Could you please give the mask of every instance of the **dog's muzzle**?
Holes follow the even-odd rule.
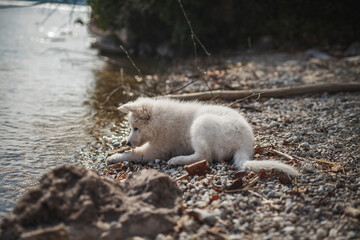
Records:
[[[127,142],[126,145],[130,147],[131,147],[132,143],[131,145],[131,142]]]

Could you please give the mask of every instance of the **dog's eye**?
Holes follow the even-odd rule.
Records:
[[[134,131],[137,131],[139,129],[136,127],[134,127]]]

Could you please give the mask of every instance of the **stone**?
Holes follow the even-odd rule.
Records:
[[[295,231],[296,228],[293,226],[288,226],[284,228],[283,231],[287,234],[289,234]]]
[[[321,228],[320,228],[318,229],[317,229],[316,233],[317,239],[324,239],[327,235],[327,233],[325,229]]]
[[[123,183],[119,183],[111,179],[100,177],[97,173],[80,166],[68,165],[63,165],[45,174],[38,185],[28,190],[16,204],[12,212],[5,216],[0,227],[0,239],[19,239],[23,240],[48,239],[62,239],[66,240],[79,239],[125,239],[137,237],[154,239],[159,233],[167,232],[172,229],[179,218],[181,199],[181,193],[176,184],[170,177],[155,170],[142,170],[132,175]]]
[[[337,229],[334,228],[330,230],[329,233],[329,237],[331,238],[335,238],[336,237],[338,233]]]
[[[315,171],[315,169],[312,164],[308,163],[306,163],[303,168],[304,173],[314,173]]]
[[[305,54],[306,56],[316,58],[322,60],[329,60],[333,59],[332,57],[325,53],[320,51],[321,50],[315,49],[310,49],[306,51],[305,50]]]
[[[310,144],[308,142],[304,142],[300,144],[299,147],[305,150],[309,150],[310,148]]]
[[[215,225],[215,224],[217,221],[216,215],[213,213],[209,211],[200,209],[195,209],[190,211],[189,210],[189,214],[193,216],[199,221],[203,223],[207,224],[211,226]]]
[[[355,42],[351,44],[347,49],[344,54],[347,56],[355,56],[360,55],[360,42]]]

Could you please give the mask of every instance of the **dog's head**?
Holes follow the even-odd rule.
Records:
[[[145,101],[134,101],[136,102],[131,102],[123,105],[118,108],[120,111],[128,114],[128,119],[131,129],[130,133],[127,140],[127,145],[133,147],[138,147],[150,141],[153,137],[153,132],[149,125],[151,121],[152,116],[151,115],[151,109],[150,104]]]

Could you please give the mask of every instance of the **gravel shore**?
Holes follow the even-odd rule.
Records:
[[[87,167],[94,168],[108,177],[123,181],[135,171],[145,168],[156,169],[173,177],[183,192],[183,217],[173,232],[156,236],[158,240],[167,239],[360,239],[359,221],[360,217],[360,144],[360,93],[338,93],[336,94],[316,94],[287,98],[256,99],[256,97],[238,102],[232,106],[242,112],[254,129],[256,149],[255,159],[279,159],[297,167],[303,174],[295,180],[276,174],[266,173],[266,177],[261,177],[256,173],[247,173],[242,177],[246,184],[253,181],[251,187],[244,189],[235,186],[235,191],[228,191],[239,177],[238,171],[231,167],[231,163],[222,162],[211,165],[211,172],[203,176],[182,177],[187,173],[183,167],[168,166],[166,162],[158,160],[144,164],[124,163],[116,169],[106,169],[105,161],[108,151],[119,148],[124,140],[124,123],[114,125],[110,134],[101,138],[81,153],[82,158],[91,160],[84,163]],[[206,75],[197,80],[190,70],[183,69],[163,77],[163,93],[175,90],[189,82],[195,82],[177,92],[190,92],[211,89],[258,89],[324,82],[349,82],[360,81],[360,60],[346,58],[322,60],[305,54],[267,54],[263,55],[252,55],[228,59],[220,65],[208,66]],[[230,103],[215,99],[216,103],[226,105]]]

